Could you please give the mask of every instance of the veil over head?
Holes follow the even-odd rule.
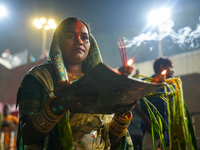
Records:
[[[83,22],[85,25],[86,23],[76,18],[68,18],[61,22],[61,23],[57,28],[54,34],[50,49],[48,57],[48,61],[51,61],[53,65],[57,76],[58,82],[64,81],[68,80],[67,71],[64,64],[61,47],[61,38],[62,38],[61,34],[63,34],[66,29],[71,23],[73,22],[69,20],[75,20]],[[82,70],[85,74],[86,73],[93,68],[100,62],[102,62],[102,58],[100,53],[99,48],[95,39],[93,35],[90,32],[90,47],[88,55],[82,64]]]

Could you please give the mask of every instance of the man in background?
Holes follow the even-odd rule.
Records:
[[[147,108],[147,107],[144,101],[142,100],[140,100],[140,105],[136,105],[135,109],[134,109],[137,114],[141,117],[143,121],[142,122],[141,128],[143,132],[142,149],[143,150],[154,150],[152,139],[151,130],[151,122]],[[155,74],[152,76],[153,80],[154,81],[159,82],[163,80],[160,77],[162,71],[164,70],[168,71],[166,73],[166,78],[172,78],[173,76],[174,71],[173,70],[172,62],[170,59],[162,57],[155,59],[153,66]],[[147,99],[155,106],[162,116],[167,124],[168,124],[168,118],[167,105],[165,101],[159,97],[152,97]],[[168,148],[169,146],[169,133],[168,133],[166,128],[164,126],[163,128],[163,132],[165,139],[165,143]],[[159,137],[156,133],[156,143],[158,149],[160,146]],[[157,92],[164,92],[164,88],[162,88],[156,91]]]
[[[4,104],[3,115],[3,121],[1,131],[5,132],[4,133],[4,149],[6,150],[10,150],[10,149],[14,150],[15,145],[15,141],[14,136],[10,138],[10,135],[11,131],[16,131],[18,123],[18,119],[17,117],[10,114],[10,112],[11,106],[8,104]]]

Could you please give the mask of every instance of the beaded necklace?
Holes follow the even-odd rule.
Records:
[[[80,75],[74,75],[68,72],[67,72],[69,80],[70,81],[76,80],[80,78],[85,74],[83,73]]]

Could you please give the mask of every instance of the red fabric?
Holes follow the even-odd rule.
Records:
[[[19,116],[19,111],[17,110],[10,113],[10,114],[17,117]]]

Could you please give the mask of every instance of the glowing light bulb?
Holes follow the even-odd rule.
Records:
[[[46,23],[46,19],[45,18],[41,18],[40,21],[43,25],[44,24]]]
[[[34,22],[33,22],[36,27],[38,25],[41,24],[39,20],[37,19],[38,20],[34,20]]]
[[[0,17],[5,16],[7,13],[6,9],[2,6],[0,6]]]
[[[170,10],[166,8],[160,8],[162,9],[152,11],[149,15],[148,17],[150,25],[151,24],[153,24],[160,25],[164,22],[168,20],[170,17]]]
[[[48,22],[49,25],[53,24],[54,22],[53,18],[52,20],[51,18]]]
[[[50,27],[53,29],[55,29],[57,27],[55,23],[51,24],[50,23]]]
[[[48,26],[47,24],[45,27],[45,30],[49,30],[50,28],[49,24]]]
[[[42,24],[38,24],[36,27],[39,29],[41,29],[43,27]]]

